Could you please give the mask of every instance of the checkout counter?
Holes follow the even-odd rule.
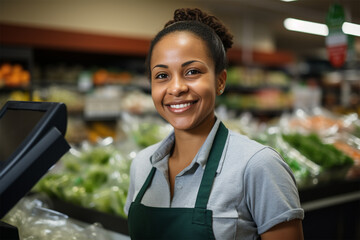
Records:
[[[39,102],[30,102],[8,101],[0,111],[0,215],[0,219],[24,196],[25,196],[36,183],[70,148],[64,137],[65,135],[67,123],[67,113],[66,106],[61,103]],[[1,239],[19,239],[18,231],[16,227],[11,226],[3,222],[0,222],[0,233]]]

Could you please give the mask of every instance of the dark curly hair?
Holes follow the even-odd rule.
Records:
[[[146,61],[146,70],[150,80],[151,78],[151,72],[150,65],[153,49],[158,42],[165,36],[170,33],[178,31],[188,31],[200,37],[207,45],[209,52],[209,54],[212,58],[215,64],[215,74],[218,74],[227,67],[227,62],[226,51],[233,45],[233,36],[224,25],[217,17],[208,14],[197,8],[181,8],[174,11],[174,18],[166,23],[164,27],[155,37],[151,42]]]

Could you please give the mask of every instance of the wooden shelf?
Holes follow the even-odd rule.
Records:
[[[128,55],[137,56],[145,56],[148,50],[150,43],[150,39],[144,39],[118,36],[97,34],[66,30],[57,30],[48,28],[24,26],[0,23],[0,31],[1,35],[0,40],[0,44],[16,45],[20,46],[44,48],[58,49],[93,52],[107,53]]]
[[[68,30],[54,29],[42,27],[28,26],[18,25],[6,23],[0,23],[0,31],[1,35],[0,40],[0,44],[4,44],[39,48],[62,49],[67,50],[117,54],[136,56],[146,56],[150,43],[151,39],[130,37],[99,34],[76,31]],[[278,51],[270,53],[257,51],[252,51],[252,60],[254,63],[272,66],[279,66],[294,62],[294,57],[292,53]],[[238,64],[242,64],[242,50],[238,48],[229,49],[228,55],[229,61]]]
[[[227,87],[226,85],[225,93],[240,93],[245,94],[249,93],[252,94],[260,91],[267,90],[278,90],[284,92],[289,92],[290,90],[290,85],[283,86],[279,85],[267,85],[251,86],[233,85],[228,85]]]
[[[269,52],[264,52],[256,51],[257,50],[253,51],[251,56],[253,64],[254,63],[259,64],[267,66],[283,66],[287,64],[292,63],[295,61],[295,57],[293,53],[283,51]],[[228,58],[231,63],[239,64],[243,64],[243,51],[238,48],[234,48],[229,50],[228,54]]]

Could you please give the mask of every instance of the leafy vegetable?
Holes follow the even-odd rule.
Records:
[[[137,129],[132,132],[134,139],[138,146],[143,148],[151,145],[156,143],[160,141],[164,138],[164,134],[162,134],[160,126],[157,124],[144,122],[139,124]]]
[[[348,156],[343,153],[337,149],[332,145],[323,143],[319,137],[314,133],[307,135],[302,135],[298,133],[292,134],[283,134],[283,139],[288,142],[291,146],[295,148],[299,151],[305,156],[317,164],[325,168],[332,168],[347,165],[353,164],[353,160]]]
[[[111,147],[95,147],[91,149],[75,153],[67,153],[59,162],[63,166],[56,172],[50,172],[42,178],[34,188],[35,191],[43,192],[52,197],[56,197],[65,201],[101,211],[115,214],[126,217],[123,208],[126,200],[129,183],[130,159],[126,159],[122,154]]]

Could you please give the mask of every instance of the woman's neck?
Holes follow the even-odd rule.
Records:
[[[194,158],[205,141],[213,126],[215,122],[215,117],[203,123],[195,129],[185,131],[181,130],[175,130],[175,144],[168,163],[169,176],[171,199],[172,199],[174,193],[175,177],[185,168],[191,163]]]
[[[180,161],[187,165],[189,164],[196,155],[199,150],[205,141],[213,126],[215,122],[215,117],[205,121],[199,126],[195,129],[187,130],[186,131],[182,130],[175,130],[175,145],[171,157],[176,160]]]

